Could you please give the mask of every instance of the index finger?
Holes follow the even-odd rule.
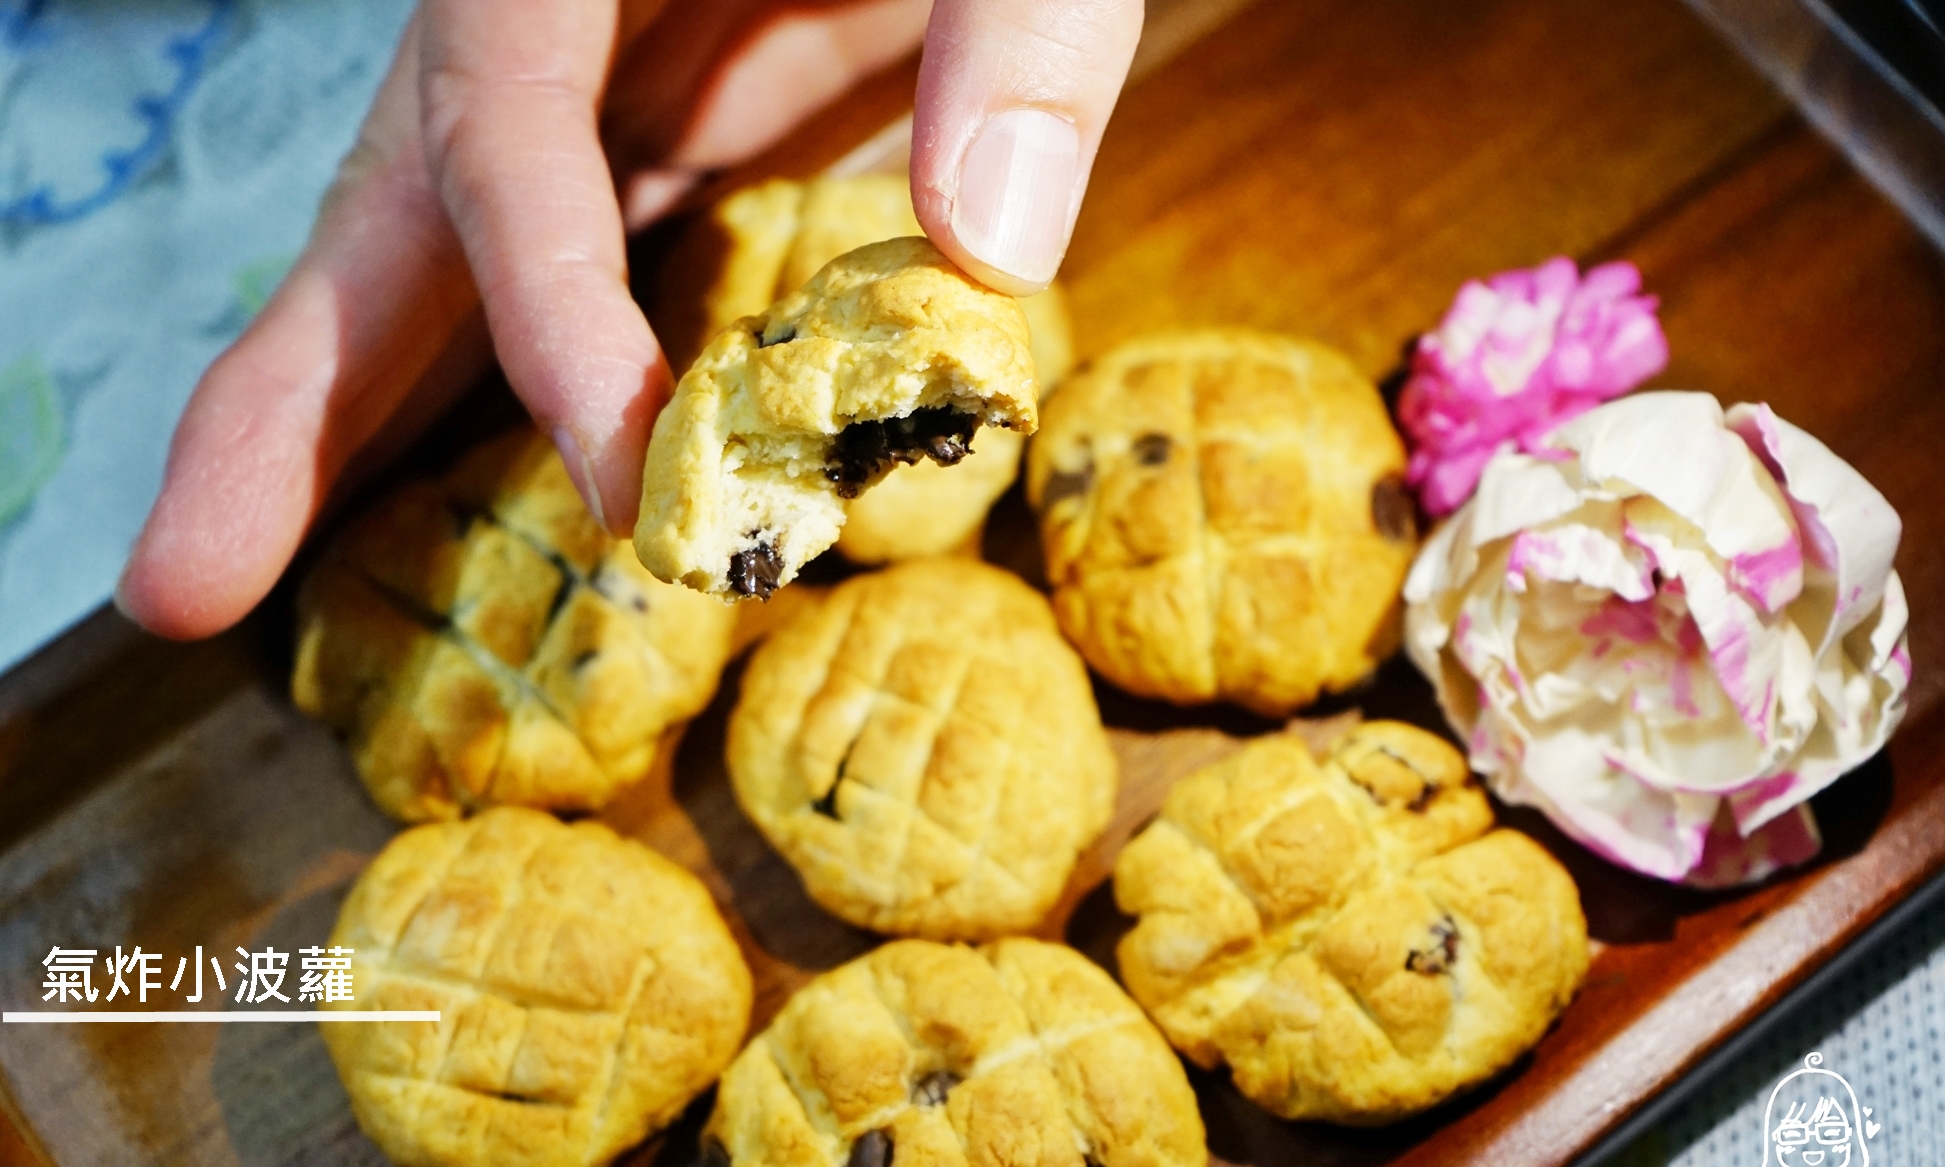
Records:
[[[598,102],[625,18],[631,29],[645,23],[660,3],[621,5],[615,0],[537,3],[526,0],[427,0],[420,89],[428,164],[478,285],[495,348],[512,388],[560,448],[570,474],[597,518],[617,533],[632,527],[649,424],[669,392],[670,373],[646,320],[628,292],[622,219],[611,173],[597,133]]]

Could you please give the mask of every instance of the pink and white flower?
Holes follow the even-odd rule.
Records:
[[[1811,436],[1758,405],[1723,410],[1707,393],[1652,392],[1611,401],[1562,426],[1532,455],[1503,450],[1484,468],[1475,496],[1423,547],[1406,582],[1406,648],[1469,746],[1472,764],[1508,802],[1537,806],[1569,834],[1616,863],[1661,878],[1716,886],[1751,881],[1814,855],[1821,844],[1806,799],[1878,751],[1902,718],[1910,675],[1904,592],[1892,562],[1902,529],[1896,512],[1860,474]]]
[[[1629,262],[1608,263],[1581,275],[1572,260],[1561,257],[1529,270],[1513,270],[1464,285],[1437,330],[1420,337],[1413,354],[1411,373],[1399,402],[1399,417],[1414,446],[1406,475],[1429,515],[1450,514],[1471,494],[1485,465],[1499,450],[1535,451],[1557,425],[1639,385],[1665,367],[1669,350],[1655,314],[1656,299],[1639,294],[1640,272]]]

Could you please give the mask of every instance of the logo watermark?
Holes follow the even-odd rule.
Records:
[[[1784,1077],[1772,1091],[1764,1115],[1764,1167],[1867,1167],[1870,1162],[1868,1143],[1884,1128],[1872,1118],[1873,1108],[1861,1105],[1849,1082],[1836,1072],[1820,1068],[1824,1059],[1819,1051],[1806,1055],[1803,1067]]]

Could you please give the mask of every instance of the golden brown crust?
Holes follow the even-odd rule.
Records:
[[[736,794],[747,815],[800,874],[813,898],[837,915],[864,928],[941,939],[979,939],[1032,928],[1056,902],[1080,850],[1103,830],[1112,812],[1117,772],[1082,663],[1060,638],[1044,599],[1010,574],[971,560],[916,560],[844,582],[824,601],[773,634],[751,660],[729,728],[728,763]]]
[[[1041,431],[1029,450],[1028,497],[1040,514],[1044,551],[1060,624],[1095,668],[1128,691],[1182,703],[1228,700],[1277,716],[1367,676],[1397,645],[1398,593],[1415,546],[1408,496],[1399,493],[1405,455],[1375,388],[1342,357],[1318,344],[1240,330],[1205,330],[1158,335],[1120,346],[1067,379],[1045,405]]]
[[[981,424],[1030,433],[1037,426],[1036,391],[1023,315],[1013,299],[972,282],[922,237],[872,243],[834,259],[806,285],[765,312],[736,322],[715,338],[682,378],[668,407],[657,418],[649,447],[635,545],[642,563],[662,579],[722,596],[763,596],[792,579],[804,563],[834,543],[844,519],[844,498],[868,487],[894,462],[928,455],[949,463],[963,455],[964,437],[928,442],[901,436],[895,451],[861,455],[894,422],[975,429]]]
[[[566,1167],[602,1163],[666,1125],[729,1063],[747,1027],[752,999],[751,975],[710,896],[693,875],[593,821],[564,825],[541,812],[498,807],[457,823],[422,826],[401,834],[375,859],[347,898],[329,944],[352,948],[353,1001],[322,1004],[323,1009],[439,1010],[440,1022],[322,1023],[321,1028],[362,1128],[401,1167]]]
[[[921,234],[904,174],[869,174],[798,182],[779,178],[739,190],[717,205],[704,231],[716,235],[719,258],[703,258],[700,267],[716,274],[702,295],[701,330],[691,341],[679,336],[671,346],[671,358],[681,370],[719,331],[793,293],[833,258],[871,242]],[[837,548],[850,561],[873,564],[958,551],[975,542],[987,511],[1016,478],[1024,441],[1017,432],[996,429],[979,432],[965,461],[949,469],[928,461],[894,468],[882,482],[847,502]],[[1043,395],[1073,364],[1071,333],[1063,295],[1057,286],[1019,301],[1029,331],[1031,356]]]
[[[657,581],[640,566],[627,544],[608,537],[588,515],[550,442],[525,429],[481,447],[440,480],[411,482],[349,526],[307,581],[299,600],[299,642],[292,688],[297,705],[346,734],[359,771],[381,808],[407,821],[452,818],[476,806],[507,804],[562,810],[593,810],[648,772],[662,739],[709,702],[728,654],[735,613],[719,602]]]
[[[1187,778],[1171,790],[1159,819],[1129,843],[1117,860],[1113,885],[1118,906],[1140,919],[1117,949],[1123,980],[1177,1048],[1205,1067],[1227,1061],[1239,1090],[1280,1117],[1372,1125],[1417,1113],[1494,1075],[1537,1042],[1577,989],[1587,968],[1586,926],[1572,878],[1546,852],[1517,831],[1494,829],[1491,809],[1457,752],[1439,738],[1401,723],[1375,721],[1345,736],[1320,766],[1293,735],[1272,735]]]
[[[898,1167],[1005,1163],[1010,1167],[1198,1167],[1207,1161],[1203,1128],[1182,1067],[1155,1029],[1103,971],[1066,947],[1017,937],[974,950],[922,941],[896,941],[808,983],[726,1071],[704,1139],[736,1167],[844,1167],[862,1140],[883,1140]]]

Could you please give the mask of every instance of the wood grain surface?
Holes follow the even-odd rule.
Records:
[[[1413,1121],[1364,1133],[1270,1120],[1216,1075],[1194,1074],[1217,1160],[1234,1164],[1563,1163],[1588,1146],[1945,863],[1945,724],[1931,663],[1945,654],[1945,617],[1929,605],[1945,585],[1945,462],[1945,266],[1904,221],[1676,0],[1265,0],[1242,11],[1133,84],[1115,115],[1064,272],[1082,356],[1161,326],[1231,322],[1315,336],[1344,349],[1375,379],[1394,373],[1403,343],[1436,321],[1462,279],[1556,255],[1636,261],[1661,303],[1674,361],[1657,383],[1769,403],[1865,471],[1906,518],[1900,565],[1913,606],[1911,715],[1889,751],[1817,799],[1829,846],[1813,867],[1740,894],[1691,892],[1629,875],[1590,857],[1526,811],[1505,816],[1552,848],[1576,875],[1600,951],[1585,990],[1535,1052],[1490,1086]],[[391,829],[362,798],[342,750],[283,698],[289,631],[288,586],[238,630],[204,646],[167,646],[128,634],[105,612],[0,684],[0,1001],[21,1008],[34,996],[47,945],[315,943],[349,880]],[[310,1026],[74,1026],[0,1030],[0,1085],[39,1143],[60,1163],[373,1163]],[[806,977],[866,950],[875,939],[826,917],[733,805],[721,767],[722,741],[736,670],[657,776],[626,795],[604,817],[701,873],[730,914],[758,978],[758,1027]],[[1270,726],[1231,709],[1177,710],[1098,687],[1124,774],[1116,825],[1086,859],[1049,931],[1105,962],[1125,926],[1102,882],[1115,851],[1177,777]],[[909,107],[910,62],[875,79],[776,150],[710,187],[825,168]],[[1395,660],[1373,690],[1323,708],[1439,724],[1425,684]],[[1030,523],[1016,491],[998,507],[984,543],[988,557],[1036,578]],[[642,287],[681,287],[665,269],[678,225],[649,233],[634,252]],[[685,1167],[701,1110],[629,1160]],[[508,402],[489,391],[431,441],[446,443]]]

